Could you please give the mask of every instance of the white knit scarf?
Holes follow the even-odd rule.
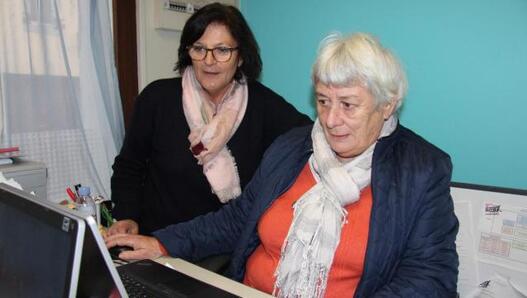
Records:
[[[240,84],[235,79],[218,105],[214,104],[209,98],[196,78],[192,67],[187,67],[182,76],[183,98],[183,108],[186,120],[190,128],[189,140],[191,149],[201,143],[204,149],[195,156],[199,164],[203,166],[203,171],[213,191],[223,204],[241,194],[240,181],[235,161],[226,145],[239,126],[245,114],[248,97],[248,90],[245,77]]]
[[[344,164],[339,161],[327,142],[322,128],[317,118],[312,130],[313,152],[309,160],[311,170],[314,174],[317,183],[300,198],[294,205],[294,211],[293,220],[281,252],[281,257],[275,275],[276,281],[273,293],[279,297],[323,297],[326,289],[328,275],[330,271],[335,251],[340,240],[341,228],[346,222],[347,210],[343,207],[357,201],[360,197],[361,190],[370,184],[372,157],[376,142],[366,149],[363,153]],[[383,125],[379,138],[389,135],[393,132],[397,124],[396,118],[392,115]]]

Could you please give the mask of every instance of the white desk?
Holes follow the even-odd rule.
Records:
[[[209,271],[182,259],[176,258],[163,257],[156,259],[156,262],[165,265],[190,276],[197,279],[233,294],[242,297],[259,298],[272,297],[272,296],[238,282],[232,280],[211,271]]]

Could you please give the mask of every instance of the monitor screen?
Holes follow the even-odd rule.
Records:
[[[22,195],[10,191],[2,184],[0,188],[0,297],[67,297],[70,291],[72,271],[79,225],[76,221],[60,213],[50,209],[44,205],[38,204]]]
[[[118,274],[108,252],[106,258],[101,251],[107,250],[97,228],[94,221],[90,221],[86,218],[86,229],[83,246],[83,250],[76,297],[80,298],[89,297],[120,297],[118,286],[115,284]],[[124,292],[124,286],[121,286],[121,292]],[[114,272],[112,276],[112,268]]]

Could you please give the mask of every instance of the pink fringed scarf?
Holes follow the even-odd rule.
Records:
[[[244,116],[247,107],[248,89],[246,83],[233,82],[218,105],[214,105],[197,80],[192,67],[187,67],[184,72],[182,80],[183,94],[183,107],[185,116],[190,129],[190,134],[188,138],[190,142],[190,149],[198,161],[203,167],[203,171],[213,191],[223,204],[241,194],[240,181],[235,161],[226,145],[239,126]]]

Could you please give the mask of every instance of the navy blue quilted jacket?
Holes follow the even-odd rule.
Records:
[[[364,270],[354,297],[455,297],[458,271],[458,258],[455,245],[458,223],[454,210],[449,187],[452,168],[449,156],[411,131],[400,125],[391,135],[380,140],[375,148],[372,167],[372,185],[373,202]],[[172,256],[194,261],[210,255],[232,253],[230,272],[232,278],[239,281],[243,279],[247,259],[260,243],[257,233],[257,224],[261,216],[274,200],[291,186],[312,153],[311,126],[294,129],[278,138],[266,152],[260,166],[241,196],[216,212],[207,214],[185,223],[170,226],[154,233],[167,249]]]

